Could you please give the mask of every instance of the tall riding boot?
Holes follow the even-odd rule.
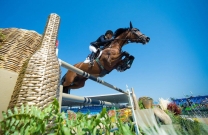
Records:
[[[93,65],[94,57],[95,57],[95,53],[93,51],[92,54],[90,56],[90,64]]]

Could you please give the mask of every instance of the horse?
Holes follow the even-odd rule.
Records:
[[[74,67],[78,68],[96,77],[102,77],[109,73],[113,70],[118,68],[119,66],[123,64],[125,60],[121,58],[125,57],[124,56],[128,57],[130,55],[126,52],[123,52],[122,49],[123,46],[129,43],[141,43],[144,45],[149,42],[150,38],[141,33],[139,29],[133,27],[132,23],[130,21],[130,27],[128,28],[120,28],[115,31],[114,35],[114,39],[103,51],[102,49],[102,53],[100,57],[94,60],[94,65],[90,67],[88,63],[81,62],[74,65]],[[83,77],[72,71],[68,70],[66,74],[62,77],[61,83],[63,86],[63,93],[70,93],[69,89],[78,89],[84,87],[85,83],[85,82],[88,78]]]

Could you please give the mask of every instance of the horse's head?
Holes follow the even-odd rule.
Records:
[[[132,24],[130,21],[130,26],[129,30],[128,37],[127,37],[129,41],[139,43],[145,44],[149,42],[150,38],[141,33],[139,29],[135,28],[133,28]]]

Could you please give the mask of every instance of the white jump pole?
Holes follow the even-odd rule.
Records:
[[[128,95],[128,93],[121,89],[116,87],[117,86],[114,86],[102,80],[97,77],[95,77],[86,72],[79,69],[75,67],[74,66],[67,63],[60,59],[59,58],[60,65],[78,74],[82,76],[92,80],[99,83],[104,85],[117,91],[125,94]]]

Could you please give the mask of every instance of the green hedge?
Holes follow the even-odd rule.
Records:
[[[86,115],[79,113],[77,114],[76,119],[72,120],[67,119],[65,113],[59,113],[59,105],[57,100],[53,100],[55,101],[43,110],[41,110],[34,106],[23,106],[18,110],[16,107],[12,110],[8,110],[7,113],[3,112],[4,119],[0,121],[1,134],[10,135],[10,134],[19,135],[19,134],[24,135],[37,135],[41,134],[56,135],[100,135],[104,133],[106,135],[110,135],[110,132],[112,132],[116,135],[126,134],[131,135],[135,135],[133,123],[122,123],[119,119],[117,123],[112,123],[108,116],[105,107],[99,115],[93,116],[89,118],[87,113]],[[117,128],[116,130],[112,130],[116,126]]]

